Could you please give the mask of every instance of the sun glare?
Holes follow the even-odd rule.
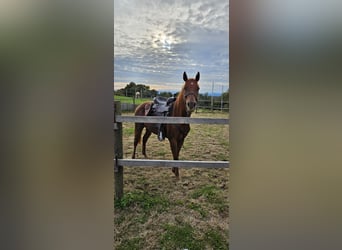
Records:
[[[154,48],[162,48],[166,49],[171,50],[172,46],[174,43],[175,42],[172,36],[168,36],[162,32],[158,32],[154,35],[153,36],[153,42],[152,44]]]

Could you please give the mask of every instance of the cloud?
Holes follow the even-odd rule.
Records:
[[[130,1],[120,0],[114,0],[114,82],[128,82],[132,81],[163,85],[175,89],[169,83],[182,83],[182,71],[187,71],[189,75],[194,75],[198,70],[202,77],[200,83],[202,92],[211,91],[211,82],[228,85],[228,2],[220,0],[200,1],[161,0],[157,1],[137,0]]]

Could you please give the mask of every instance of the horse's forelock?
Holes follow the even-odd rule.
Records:
[[[197,79],[192,78],[190,79],[189,79],[185,82],[183,86],[182,91],[189,91],[196,92],[196,94],[199,90],[199,86],[198,81],[195,80]]]

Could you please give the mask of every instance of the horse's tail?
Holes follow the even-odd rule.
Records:
[[[141,139],[142,131],[144,127],[145,126],[141,123],[135,123],[135,143],[137,144],[141,144]],[[135,116],[144,116],[147,109],[148,108],[150,108],[150,104],[142,103],[144,104],[140,104],[136,109],[134,113]]]
[[[134,113],[135,116],[148,116],[150,113],[152,108],[153,102],[146,102],[137,106]],[[141,139],[142,131],[144,128],[144,124],[142,123],[135,123],[135,141],[137,144],[141,144]]]

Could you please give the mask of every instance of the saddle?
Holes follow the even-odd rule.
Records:
[[[148,116],[168,116],[171,114],[173,103],[176,99],[175,97],[171,97],[167,98],[160,96],[158,96],[153,99],[153,103],[150,104],[145,106],[145,115]],[[165,124],[157,124],[158,129],[158,133],[157,136],[159,141],[163,141],[165,138]]]

